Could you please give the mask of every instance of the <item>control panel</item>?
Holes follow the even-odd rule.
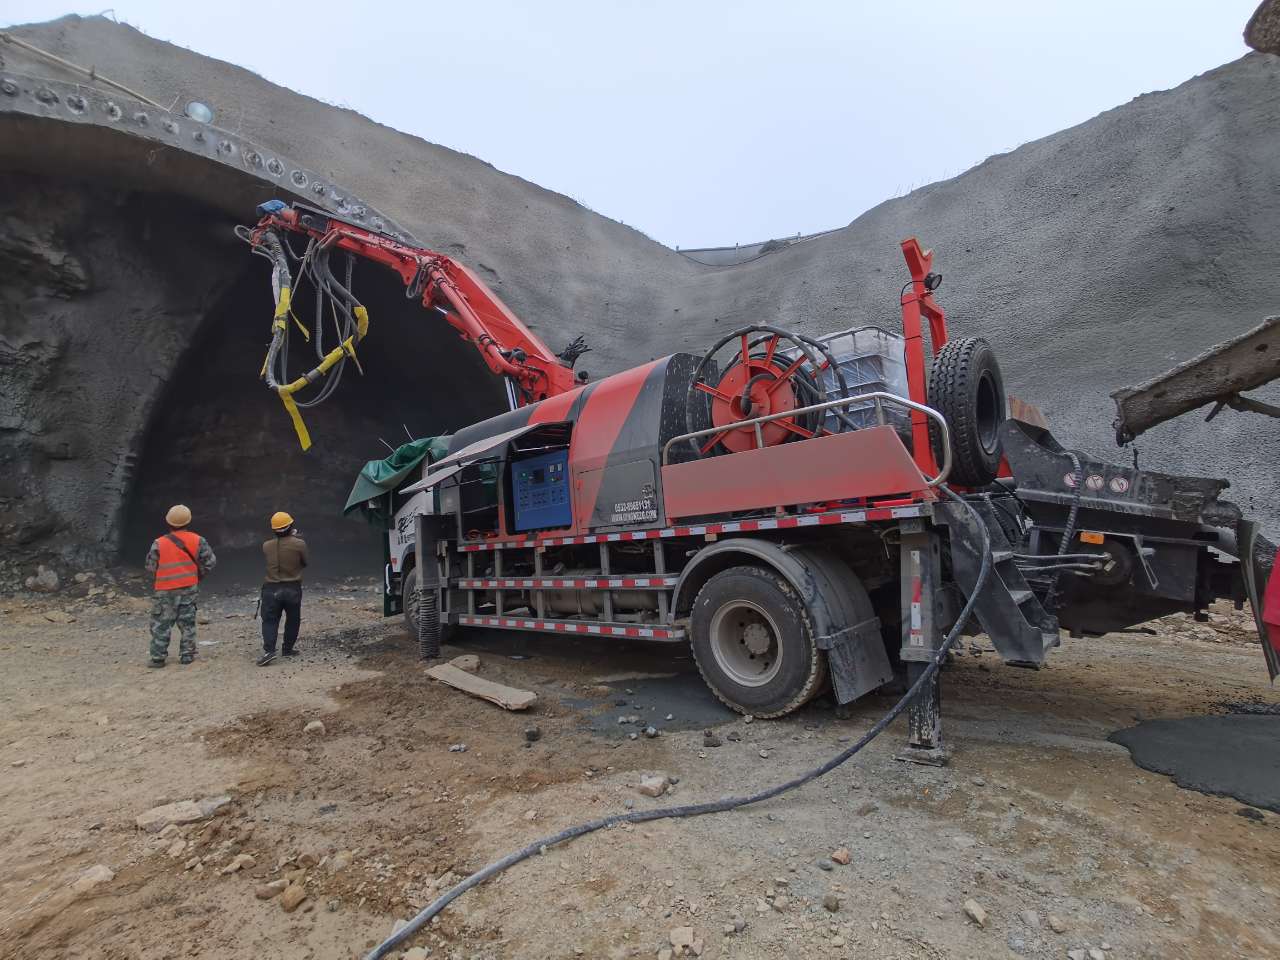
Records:
[[[511,467],[515,518],[514,530],[520,532],[541,529],[568,527],[572,525],[572,516],[569,487],[568,450],[558,450],[513,462]]]

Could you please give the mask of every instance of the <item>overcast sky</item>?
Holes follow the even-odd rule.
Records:
[[[560,192],[673,246],[729,245],[840,226],[886,198],[961,172],[988,157],[1079,122],[1145,92],[1167,88],[1247,52],[1240,35],[1258,0],[1072,0],[1065,2],[918,0],[914,3],[690,0],[640,2],[525,0],[311,2],[118,0],[113,15],[149,34],[247,67],[278,83],[495,164],[499,168]],[[0,22],[14,23],[103,10],[53,0],[2,0]]]

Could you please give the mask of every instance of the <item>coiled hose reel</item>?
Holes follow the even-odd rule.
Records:
[[[755,418],[783,413],[833,399],[823,385],[828,370],[833,373],[839,398],[850,395],[844,375],[826,344],[794,331],[769,325],[751,325],[736,330],[719,339],[707,352],[693,372],[686,403],[686,430],[691,433],[709,426],[723,428],[708,437],[689,441],[698,456],[740,452],[766,446],[858,428],[839,408],[779,418],[756,426],[749,423]],[[721,371],[715,355],[735,340],[737,350]],[[838,430],[833,431],[825,420],[830,415]]]

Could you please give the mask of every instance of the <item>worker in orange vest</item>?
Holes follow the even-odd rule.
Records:
[[[170,531],[153,541],[147,556],[145,566],[147,571],[154,574],[154,595],[150,626],[150,668],[165,667],[173,626],[177,625],[180,632],[180,662],[187,665],[193,661],[196,651],[197,600],[199,581],[213,569],[216,563],[215,555],[206,539],[187,529],[193,517],[188,507],[179,504],[170,508],[165,517]]]

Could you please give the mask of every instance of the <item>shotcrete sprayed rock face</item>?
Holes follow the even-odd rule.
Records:
[[[256,376],[262,362],[264,294],[269,294],[261,262],[246,264],[241,257],[203,316],[172,377],[162,391],[144,441],[122,533],[126,558],[144,553],[164,508],[172,502],[187,502],[201,513],[200,530],[226,548],[248,548],[256,564],[258,546],[267,535],[265,518],[279,508],[293,512],[303,533],[329,549],[317,552],[324,569],[376,570],[382,559],[375,539],[360,524],[341,518],[340,507],[361,465],[411,438],[440,434],[506,408],[501,384],[488,374],[475,352],[456,337],[438,337],[424,344],[422,310],[406,299],[398,277],[369,263],[356,266],[356,286],[377,325],[363,342],[357,356],[366,376],[348,364],[341,383],[342,397],[316,413],[323,445],[304,454],[286,416]],[[298,373],[315,363],[315,356],[299,337],[292,352],[307,354],[290,363]],[[294,312],[314,320],[309,291],[302,291]]]
[[[7,46],[0,71],[0,537],[0,583],[30,574],[38,561],[76,565],[136,555],[172,501],[193,506],[197,528],[223,546],[252,548],[272,511],[285,507],[330,557],[359,542],[377,550],[367,530],[337,516],[358,465],[404,438],[453,428],[501,409],[500,387],[465,346],[404,299],[399,279],[362,264],[355,280],[373,321],[360,355],[366,377],[349,370],[333,401],[307,417],[317,445],[302,456],[279,404],[257,381],[271,306],[267,266],[233,239],[232,225],[254,221],[254,205],[270,198],[299,199],[457,257],[474,269],[555,351],[583,332],[594,349],[578,364],[598,377],[679,349],[700,353],[732,326],[771,321],[814,335],[868,323],[896,324],[902,239],[918,234],[946,279],[940,294],[955,334],[986,336],[996,347],[1010,393],[1043,407],[1060,440],[1117,460],[1132,456],[1113,447],[1111,390],[1149,377],[1276,312],[1280,291],[1280,60],[1258,53],[983,163],[961,176],[875,207],[845,228],[801,244],[779,243],[749,263],[698,264],[616,222],[491,166],[273,85],[246,71],[155,40],[102,18],[69,18],[16,31],[28,41],[153,99],[146,105]],[[1228,413],[1207,426],[1191,415],[1152,431],[1139,441],[1143,467],[1232,478],[1232,498],[1274,530],[1280,433],[1268,422]],[[193,100],[212,110],[212,125],[181,112]]]
[[[341,519],[338,506],[362,462],[406,438],[441,432],[502,409],[502,389],[457,338],[440,338],[424,346],[421,311],[404,298],[399,278],[368,263],[357,266],[357,282],[378,326],[362,345],[360,359],[372,375],[349,372],[342,385],[343,401],[325,409],[323,449],[304,455],[282,411],[258,380],[270,302],[268,276],[230,235],[230,218],[188,198],[24,175],[0,177],[0,216],[7,228],[0,249],[4,346],[0,380],[19,403],[0,435],[7,510],[2,534],[9,560],[63,539],[106,561],[120,548],[128,560],[142,556],[172,502],[191,505],[198,529],[222,550],[253,549],[266,535],[266,517],[283,505],[295,513],[308,532],[354,565],[353,547],[377,563],[376,542],[358,525]],[[296,312],[312,320],[308,294],[303,290]]]

